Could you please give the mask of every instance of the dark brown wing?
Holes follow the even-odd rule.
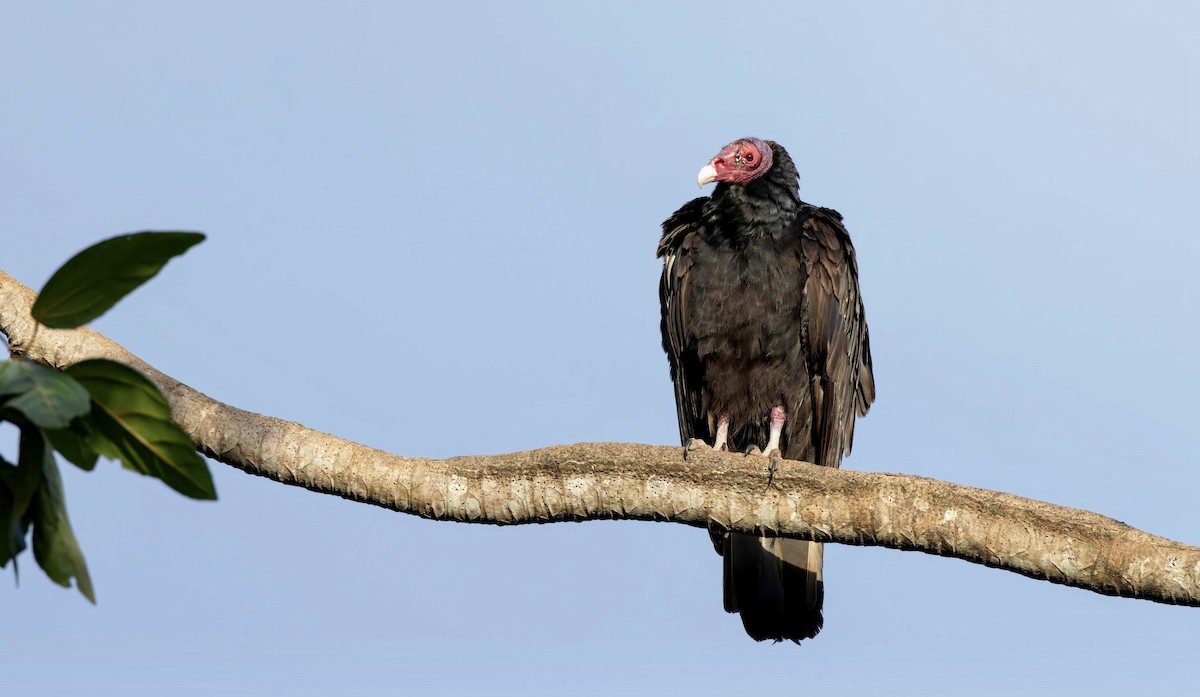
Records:
[[[837,468],[842,457],[851,451],[855,418],[866,413],[875,396],[868,332],[860,293],[855,252],[840,215],[831,209],[810,207],[801,221],[802,244],[801,251],[807,271],[802,310],[806,329],[806,349],[811,378],[811,412],[788,415],[801,432],[792,434],[799,443],[810,442],[815,446],[815,463]]]
[[[708,198],[702,197],[693,200],[683,206],[663,223],[663,235],[658,246],[657,256],[664,258],[664,265],[659,287],[663,347],[668,356],[672,380],[674,384],[681,440],[685,444],[692,438],[712,439],[714,428],[708,421],[702,400],[700,366],[692,352],[685,352],[687,329],[685,324],[689,299],[689,273],[695,260],[689,250],[697,239],[702,225],[701,212]]]

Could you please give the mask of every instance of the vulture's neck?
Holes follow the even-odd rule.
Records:
[[[802,204],[799,195],[798,179],[793,168],[778,161],[765,175],[745,186],[721,182],[714,191],[707,211],[712,234],[736,246],[765,235],[776,236],[784,234],[795,220]]]

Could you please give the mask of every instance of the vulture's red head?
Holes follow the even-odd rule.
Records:
[[[748,184],[772,168],[773,154],[771,147],[765,142],[756,138],[743,138],[735,141],[726,146],[699,171],[697,179],[700,186],[713,181],[744,185]]]

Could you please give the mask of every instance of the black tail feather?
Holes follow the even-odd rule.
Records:
[[[798,641],[814,637],[823,625],[823,544],[783,538],[768,538],[735,533],[725,534],[723,547],[724,567],[724,602],[726,611],[740,614],[746,633],[755,640]]]

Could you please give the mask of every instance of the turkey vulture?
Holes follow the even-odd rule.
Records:
[[[718,182],[711,196],[689,201],[665,221],[657,253],[665,261],[660,283],[661,329],[675,391],[681,439],[686,446],[763,453],[835,468],[850,450],[856,417],[866,413],[875,396],[867,329],[860,294],[855,253],[839,213],[800,200],[797,168],[784,148],[774,142],[745,137],[726,146],[699,171],[698,184]],[[723,560],[725,610],[740,613],[746,632],[756,640],[801,640],[815,636],[822,627],[823,544],[726,532],[713,529],[709,531]]]

